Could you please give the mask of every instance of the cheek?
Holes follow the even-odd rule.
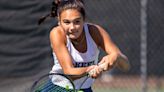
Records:
[[[83,30],[83,26],[80,26],[79,29],[82,33]]]
[[[82,30],[83,29],[83,25],[82,24],[78,24],[77,26],[76,24],[76,29],[78,30]]]
[[[65,32],[70,28],[62,24],[60,25]]]

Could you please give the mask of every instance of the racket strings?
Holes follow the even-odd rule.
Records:
[[[35,88],[35,91],[33,92],[75,92],[75,90],[73,89],[69,89],[68,87],[68,89],[54,84],[52,82],[49,78],[49,80],[45,79],[43,80],[38,83],[37,84]],[[60,83],[61,83],[61,82],[60,81]],[[63,83],[62,82],[62,84],[63,84]]]
[[[52,86],[52,89],[47,92],[75,92],[75,90],[71,89],[67,89],[56,85],[55,84],[53,88]]]
[[[65,92],[67,90],[65,89],[57,86],[53,86],[52,89],[51,89],[47,92]]]
[[[50,82],[50,83],[45,85],[48,85],[44,88],[42,88],[43,92],[45,89],[45,92],[48,90],[48,92],[52,92],[52,89],[57,89],[57,88],[54,84]]]
[[[52,89],[50,88],[54,86],[52,85],[49,81],[45,83],[43,82],[37,85],[35,89],[36,91],[34,92],[45,92],[49,89]]]
[[[39,78],[38,82],[37,80],[36,83],[35,82],[32,88],[32,92],[79,92],[77,91],[81,90],[81,88],[88,78],[89,76],[82,77],[84,78],[83,82],[82,80],[78,87],[78,89],[75,89],[75,86],[73,82],[69,77],[69,76],[61,74],[55,73],[53,74],[48,74],[44,76],[40,77],[42,78]]]
[[[66,89],[64,88],[53,84],[53,83],[49,81],[46,83],[42,84],[37,87],[35,92],[63,92],[68,91],[69,92],[69,89]]]

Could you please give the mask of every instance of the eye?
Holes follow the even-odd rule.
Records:
[[[70,24],[70,21],[66,20],[63,20],[63,23],[68,24]]]
[[[80,22],[80,20],[76,20],[75,23],[75,24],[79,24]]]
[[[75,19],[74,24],[78,25],[82,22],[80,20],[76,20]]]

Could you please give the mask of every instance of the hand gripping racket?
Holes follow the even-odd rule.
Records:
[[[129,61],[124,59],[125,58],[119,58],[119,59],[116,63],[115,67],[124,72],[128,71],[130,68],[130,66]],[[105,63],[98,65],[100,71],[104,71],[104,69],[106,65]],[[89,71],[89,74],[90,76],[96,73],[96,69],[91,69],[93,70]]]

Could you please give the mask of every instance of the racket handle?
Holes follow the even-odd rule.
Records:
[[[104,71],[105,63],[104,64],[98,65],[99,69],[101,72]],[[96,73],[96,69],[92,69],[92,70],[88,72],[89,76],[91,76]]]
[[[99,65],[98,65],[102,72],[103,71],[106,69],[104,69],[106,65],[106,63],[104,63]]]
[[[96,69],[93,69],[88,72],[88,76],[90,77],[94,74],[96,73]]]

